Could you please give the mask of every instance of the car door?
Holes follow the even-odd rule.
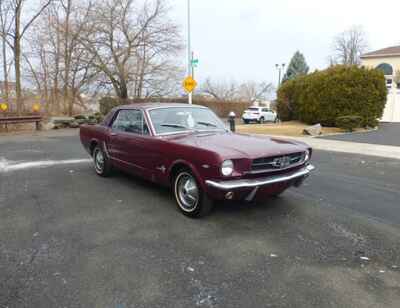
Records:
[[[110,154],[113,160],[121,167],[127,171],[146,177],[151,173],[150,167],[156,158],[154,157],[155,153],[149,150],[153,138],[150,134],[147,123],[143,115],[142,110],[136,109],[128,109],[124,110],[120,110],[116,116],[111,126],[109,145]]]
[[[263,112],[265,120],[267,121],[271,121],[275,120],[272,118],[274,117],[272,112],[267,108],[263,108]]]

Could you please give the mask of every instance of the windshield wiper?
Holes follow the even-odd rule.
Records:
[[[214,124],[209,122],[200,121],[195,123],[209,127],[213,127],[218,128],[218,126]]]
[[[180,128],[185,129],[189,129],[186,126],[178,124],[174,124],[164,123],[166,124],[162,124],[159,126],[165,127]]]

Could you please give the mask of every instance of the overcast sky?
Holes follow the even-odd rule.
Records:
[[[377,49],[400,44],[400,0],[375,1],[365,0],[338,0],[332,1],[316,0],[191,0],[192,14],[192,48],[200,62],[196,73],[199,81],[209,76],[220,79],[252,80],[277,82],[278,75],[275,68],[275,63],[288,63],[295,50],[300,50],[305,56],[308,63],[312,70],[326,67],[328,63],[327,59],[331,52],[332,40],[334,36],[354,25],[361,25],[366,32],[371,50]],[[172,8],[172,15],[182,26],[182,30],[186,38],[186,20],[187,0],[171,0]]]

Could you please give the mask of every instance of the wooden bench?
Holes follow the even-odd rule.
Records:
[[[40,116],[14,116],[8,117],[10,116],[2,117],[0,115],[0,125],[4,124],[4,126],[7,130],[8,127],[6,126],[9,124],[16,124],[31,123],[35,123],[36,130],[40,130],[41,126],[40,125],[41,120],[42,122],[42,117]]]

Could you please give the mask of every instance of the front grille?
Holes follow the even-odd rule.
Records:
[[[258,158],[253,160],[251,168],[252,171],[262,171],[277,170],[289,168],[300,164],[304,162],[305,158],[305,152],[300,152],[284,155],[269,157]]]

